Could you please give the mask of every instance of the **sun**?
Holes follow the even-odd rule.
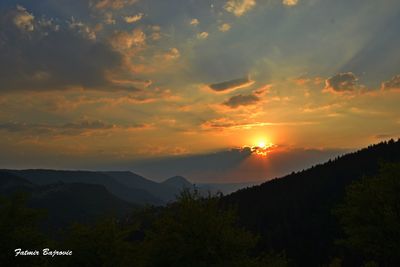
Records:
[[[274,146],[275,145],[271,143],[266,141],[265,139],[258,139],[254,144],[251,148],[254,154],[265,157],[271,150]]]
[[[258,146],[260,148],[266,148],[266,146],[267,146],[265,141],[259,141]]]

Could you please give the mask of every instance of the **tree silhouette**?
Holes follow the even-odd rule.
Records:
[[[28,196],[25,194],[15,194],[7,198],[0,198],[0,265],[5,266],[46,266],[46,259],[41,257],[29,256],[21,256],[15,257],[14,250],[19,248],[23,251],[28,250],[32,251],[37,250],[40,252],[49,243],[45,237],[41,232],[39,228],[39,222],[45,216],[44,212],[27,207],[26,203]]]
[[[378,176],[368,178],[364,178],[359,181],[355,182],[348,187],[344,202],[335,212],[338,216],[346,237],[340,242],[350,249],[361,254],[365,261],[368,261],[368,266],[374,266],[374,262],[382,266],[400,266],[400,167],[400,163],[384,164]]]
[[[262,260],[250,256],[250,251],[256,245],[257,237],[246,231],[236,226],[235,221],[236,217],[232,210],[222,210],[219,205],[220,197],[216,196],[201,197],[196,190],[193,191],[186,189],[178,197],[177,201],[169,206],[163,213],[148,232],[144,243],[147,250],[147,258],[145,266],[186,267],[239,266],[260,266]],[[262,259],[264,260],[273,259],[271,255]]]

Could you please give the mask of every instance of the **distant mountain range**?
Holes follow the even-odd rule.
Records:
[[[85,222],[109,215],[123,216],[129,213],[135,207],[146,205],[152,205],[159,206],[175,200],[180,191],[184,188],[193,188],[194,185],[182,176],[175,176],[158,183],[129,171],[112,171],[106,172],[84,171],[49,170],[44,169],[10,170],[0,170],[0,195],[8,195],[20,191],[30,194],[29,203],[32,207],[47,209],[49,216],[45,225],[64,226],[72,221]],[[224,193],[230,193],[241,184],[234,186],[228,184],[206,184],[195,186],[203,193],[220,191]]]
[[[71,224],[75,222],[92,222],[102,217],[109,216],[121,217],[129,213],[137,206],[133,204],[120,199],[109,192],[103,185],[71,182],[72,183],[57,182],[44,185],[40,185],[32,183],[26,179],[8,172],[0,171],[0,195],[5,196],[11,195],[17,192],[22,192],[28,194],[28,205],[34,208],[43,209],[47,214],[43,227],[48,231],[53,231]]]

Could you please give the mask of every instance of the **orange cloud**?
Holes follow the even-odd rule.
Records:
[[[129,24],[134,23],[141,20],[143,18],[144,14],[142,13],[138,13],[138,14],[130,16],[126,16],[124,17],[124,21]]]
[[[383,82],[381,88],[382,90],[399,89],[400,89],[400,74],[395,76],[394,76],[391,80]]]
[[[117,50],[127,50],[132,48],[133,47],[140,47],[145,45],[146,38],[146,34],[141,30],[140,29],[136,29],[131,32],[119,31],[114,33],[111,37],[110,42],[112,47]]]
[[[127,6],[135,4],[139,0],[91,0],[90,5],[95,8],[98,9],[121,9]]]
[[[232,13],[236,16],[239,17],[243,15],[247,12],[251,10],[256,5],[256,1],[254,0],[228,0],[225,5],[224,7],[226,11]]]

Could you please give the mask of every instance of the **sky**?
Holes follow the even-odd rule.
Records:
[[[377,142],[400,136],[400,33],[400,2],[396,0],[174,0],[63,0],[19,1],[1,0],[0,6],[0,168],[121,169],[128,169],[158,180],[169,175],[185,175],[193,181],[221,182],[234,181],[253,181],[272,178]]]

